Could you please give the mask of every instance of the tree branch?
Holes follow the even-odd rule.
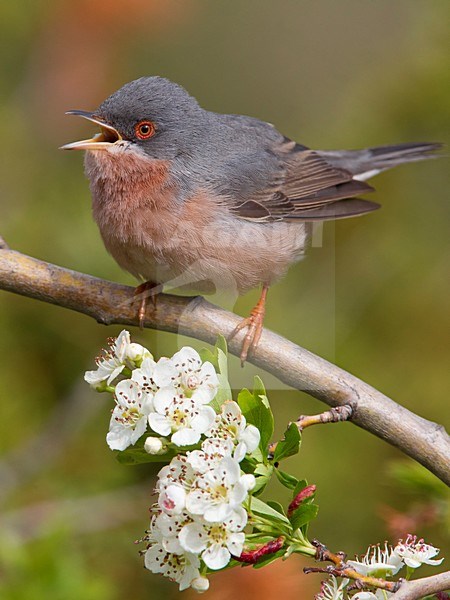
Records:
[[[249,361],[274,375],[286,384],[303,391],[333,407],[349,404],[353,409],[352,422],[395,446],[422,464],[446,483],[450,485],[450,440],[443,427],[418,416],[399,405],[367,384],[347,372],[272,332],[264,330],[258,347]],[[137,325],[137,308],[133,301],[133,288],[113,283],[53,265],[27,256],[7,248],[6,244],[0,242],[0,289],[61,306],[90,316],[104,324]],[[239,317],[212,304],[200,297],[191,298],[162,294],[158,298],[156,310],[149,306],[145,322],[145,327],[180,333],[213,344],[220,333],[228,337],[239,321]],[[239,356],[243,333],[229,342],[230,352]]]
[[[429,595],[450,589],[450,570],[433,576],[409,581],[403,581],[399,589],[389,600],[417,600]]]

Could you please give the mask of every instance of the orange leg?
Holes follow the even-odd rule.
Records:
[[[134,295],[134,299],[139,301],[138,317],[140,329],[143,329],[148,301],[150,297],[155,311],[156,310],[157,298],[157,294],[161,292],[163,286],[158,284],[151,281],[148,281],[141,284],[135,288]]]
[[[249,353],[255,350],[261,337],[265,312],[265,306],[268,289],[268,286],[263,286],[260,298],[255,307],[253,308],[249,317],[242,320],[235,328],[228,338],[231,339],[240,331],[245,328],[249,328],[244,338],[240,357],[242,366],[243,366]]]

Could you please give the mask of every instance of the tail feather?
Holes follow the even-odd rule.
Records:
[[[353,174],[354,178],[358,180],[363,181],[372,177],[380,172],[404,163],[420,161],[441,156],[443,155],[435,154],[444,147],[439,143],[403,143],[400,144],[370,148],[362,150],[336,151],[318,151],[318,153],[334,166],[348,171]]]

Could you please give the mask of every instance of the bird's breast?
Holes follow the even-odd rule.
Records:
[[[93,202],[93,213],[106,247],[121,267],[140,278],[202,292],[212,292],[216,289],[234,289],[240,294],[262,283],[271,283],[284,273],[290,264],[301,257],[306,245],[307,232],[304,224],[284,223],[255,223],[237,218],[228,210],[223,198],[217,198],[207,189],[200,189],[180,199],[180,190],[171,176],[169,163],[162,161],[153,161],[137,164],[125,156],[118,162],[104,152],[89,152],[86,159],[86,172],[89,178]]]

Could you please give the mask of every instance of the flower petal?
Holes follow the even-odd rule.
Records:
[[[232,514],[232,509],[229,504],[221,503],[222,504],[213,505],[209,504],[203,514],[204,520],[211,523],[214,522],[220,523],[228,519]]]
[[[163,436],[168,436],[171,432],[171,426],[169,420],[164,416],[157,413],[150,413],[148,416],[148,421],[151,428],[154,432],[158,433]]]
[[[240,556],[243,550],[244,545],[245,541],[245,533],[231,533],[228,538],[226,545],[230,553],[235,556]]]
[[[107,443],[111,450],[118,450],[122,451],[132,444],[131,437],[131,429],[120,426],[115,426],[110,429],[106,437]]]
[[[173,434],[171,438],[172,443],[178,446],[188,446],[196,444],[200,439],[200,433],[199,433],[193,429],[189,428],[182,428]]]
[[[153,399],[153,404],[156,411],[161,414],[165,414],[166,411],[169,410],[172,404],[177,398],[177,393],[174,387],[165,387],[158,390],[155,395]]]
[[[207,533],[202,525],[196,523],[192,523],[184,526],[179,533],[179,540],[181,545],[184,550],[196,554],[198,554],[206,548],[207,538]]]
[[[173,386],[178,379],[178,372],[173,363],[171,359],[162,356],[156,364],[153,372],[152,377],[157,387],[161,388],[169,386]]]
[[[213,423],[215,419],[216,414],[213,408],[209,406],[203,406],[199,411],[197,415],[191,419],[191,427],[199,433],[204,433],[210,428]]]
[[[193,490],[188,493],[186,500],[186,507],[188,511],[194,515],[202,515],[210,503],[209,498],[205,493],[200,490]]]
[[[209,569],[215,570],[222,569],[227,565],[231,558],[230,552],[225,548],[218,544],[213,544],[202,553],[202,558]]]
[[[246,444],[248,453],[252,453],[258,447],[260,440],[260,431],[256,427],[252,425],[248,425],[243,432],[240,438],[242,442]]]

